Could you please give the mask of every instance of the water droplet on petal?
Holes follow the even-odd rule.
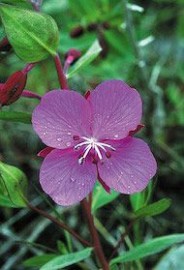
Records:
[[[130,186],[130,185],[128,185],[128,189],[132,188]]]
[[[80,185],[84,186],[86,184],[83,183]]]
[[[75,182],[75,178],[72,177],[69,179],[73,182]]]
[[[67,142],[66,145],[67,147],[71,146],[71,142]]]
[[[114,138],[118,138],[119,136],[120,135],[116,134],[115,133]]]
[[[67,135],[71,135],[71,132],[68,132]]]
[[[59,141],[63,140],[61,138],[57,138],[57,141],[61,142]]]

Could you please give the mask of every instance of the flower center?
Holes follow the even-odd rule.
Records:
[[[94,155],[95,153],[99,160],[102,160],[102,152],[105,152],[107,157],[110,157],[110,154],[107,149],[115,151],[114,150],[116,149],[110,145],[105,143],[99,142],[94,138],[92,137],[90,138],[84,137],[81,138],[85,141],[81,142],[74,147],[75,150],[80,149],[82,147],[84,147],[83,154],[78,160],[79,164],[82,164],[90,151],[93,150],[94,153]]]

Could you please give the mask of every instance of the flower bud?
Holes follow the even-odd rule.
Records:
[[[81,52],[79,50],[73,49],[71,49],[66,53],[65,58],[65,59],[69,65],[73,64],[77,59],[81,57]]]
[[[11,75],[5,83],[0,85],[0,103],[2,106],[7,105],[9,105],[15,102],[21,95],[24,88],[26,84],[27,76],[24,72],[20,71],[17,71]]]

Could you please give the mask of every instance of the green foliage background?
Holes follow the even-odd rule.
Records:
[[[144,117],[143,122],[146,126],[139,136],[143,137],[150,144],[158,162],[158,173],[157,177],[145,192],[131,197],[121,195],[116,198],[111,205],[107,205],[102,209],[98,209],[96,220],[97,226],[103,239],[103,243],[107,250],[110,244],[114,245],[120,234],[127,225],[132,216],[132,212],[137,210],[150,202],[167,197],[171,198],[173,202],[171,208],[165,213],[157,217],[149,217],[138,222],[127,239],[125,245],[128,249],[141,243],[145,240],[160,236],[183,232],[184,228],[183,212],[184,172],[184,146],[183,141],[184,125],[184,4],[182,0],[170,1],[172,0],[134,1],[130,2],[115,0],[77,0],[43,0],[42,11],[52,16],[57,23],[60,33],[59,52],[63,61],[65,53],[71,48],[80,49],[83,55],[97,39],[101,43],[102,51],[95,60],[69,78],[69,86],[84,94],[87,89],[91,89],[103,80],[110,79],[122,79],[139,91],[144,101]],[[1,243],[0,255],[4,258],[3,269],[23,269],[22,260],[34,255],[42,254],[46,250],[51,252],[56,248],[56,240],[61,239],[62,245],[58,243],[63,254],[65,248],[71,251],[70,243],[71,239],[51,226],[49,222],[31,214],[25,209],[19,211],[13,209],[3,208],[0,215],[2,220],[0,235],[6,240]],[[22,169],[29,179],[30,199],[49,210],[45,197],[39,194],[38,173],[40,162],[35,154],[44,147],[30,126],[19,123],[10,123],[0,120],[0,159],[8,164],[12,164]],[[42,95],[50,89],[58,89],[59,85],[51,56],[37,65],[30,73],[26,88]],[[0,83],[4,82],[13,72],[24,67],[25,63],[16,56],[14,51],[0,53]],[[87,235],[87,230],[80,225],[81,210],[77,207],[72,209],[57,209],[68,224]],[[143,269],[150,269],[154,267],[158,270],[163,263],[158,263],[163,254],[146,258],[136,264],[128,261],[122,269]],[[31,112],[36,105],[37,101],[22,98],[4,111],[18,111]],[[0,41],[5,34],[1,23],[0,30]],[[87,262],[91,269],[96,269],[91,260]],[[171,261],[173,268],[163,268],[166,269],[180,269]],[[81,250],[79,244],[75,242],[75,248]],[[44,237],[48,234],[53,236],[48,240]],[[77,31],[82,33],[75,38]],[[51,207],[56,207],[50,201]],[[35,244],[42,243],[42,247]],[[166,261],[170,260],[166,255]],[[174,249],[174,254],[178,253]],[[79,263],[78,267],[82,267]]]

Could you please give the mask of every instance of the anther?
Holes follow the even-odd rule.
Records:
[[[73,137],[73,141],[74,139],[75,141],[80,139],[81,138],[77,135],[74,135]]]
[[[111,153],[108,151],[106,152],[105,153],[106,157],[109,158],[111,157]]]

